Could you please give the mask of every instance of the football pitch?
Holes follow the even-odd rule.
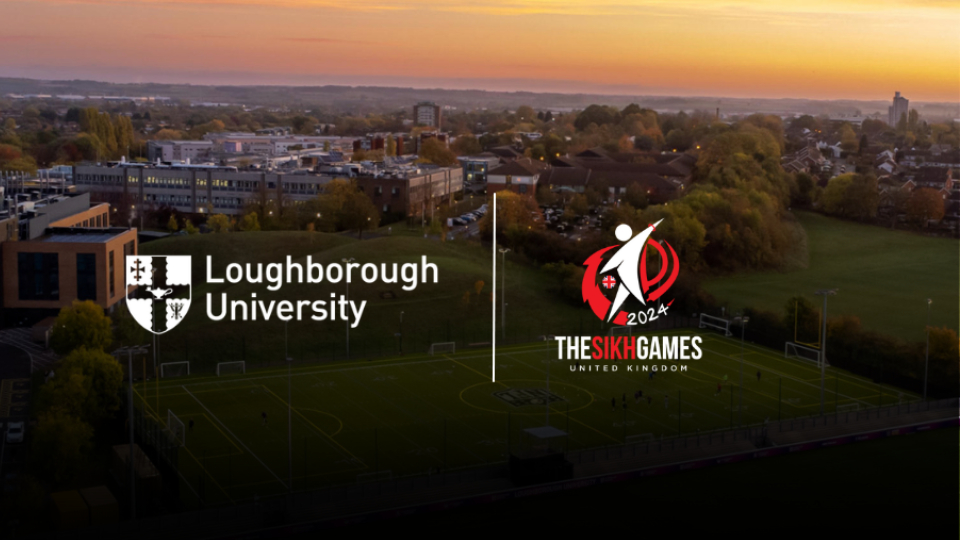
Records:
[[[459,351],[454,354],[412,355],[381,360],[302,366],[229,375],[170,378],[138,383],[135,388],[137,415],[159,420],[159,428],[178,433],[177,418],[183,425],[182,445],[173,450],[179,475],[181,500],[187,505],[228,503],[296,491],[501,463],[531,443],[523,430],[548,424],[568,434],[552,441],[556,449],[573,450],[670,438],[820,413],[820,368],[813,362],[785,358],[783,352],[745,344],[743,359],[742,409],[740,388],[741,342],[734,338],[686,329],[663,333],[703,336],[703,359],[682,362],[688,371],[627,372],[626,365],[654,364],[650,361],[599,363],[618,366],[618,371],[570,372],[571,360],[558,360],[556,342],[539,342],[497,349],[497,382],[492,382],[490,350]],[[825,399],[826,413],[851,411],[917,400],[918,396],[828,366]]]

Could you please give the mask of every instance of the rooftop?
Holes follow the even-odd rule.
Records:
[[[49,228],[44,236],[37,238],[37,241],[56,243],[105,243],[132,229],[119,227],[105,228]]]

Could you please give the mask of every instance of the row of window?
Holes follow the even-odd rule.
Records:
[[[90,185],[121,185],[123,177],[116,175],[88,174],[80,174],[76,176],[75,181],[77,184]]]
[[[32,253],[20,252],[18,256],[17,264],[18,272],[18,296],[20,300],[58,301],[60,290],[59,253]],[[97,301],[97,284],[96,255],[92,253],[77,253],[76,261],[77,299]],[[116,251],[111,250],[108,254],[108,282],[109,298],[116,297]],[[135,251],[135,241],[129,241],[123,247],[124,256],[133,255]]]
[[[383,196],[383,190],[382,186],[375,186],[373,190],[373,196]],[[399,187],[392,187],[391,190],[391,197],[399,197],[401,190]],[[359,190],[362,192],[366,192],[364,186],[359,186]]]

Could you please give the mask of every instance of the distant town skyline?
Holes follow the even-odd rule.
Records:
[[[960,91],[960,48],[955,28],[960,27],[960,5],[940,0],[811,0],[800,5],[790,2],[733,0],[719,4],[705,1],[609,0],[599,5],[563,0],[482,0],[455,5],[438,5],[417,0],[378,1],[246,0],[32,0],[4,2],[9,31],[0,37],[0,76],[48,79],[84,79],[105,81],[248,85],[316,85],[331,84],[542,92],[771,98],[890,100],[895,90],[915,101],[957,102]]]

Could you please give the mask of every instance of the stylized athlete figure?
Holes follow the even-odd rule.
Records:
[[[626,224],[619,225],[615,231],[616,238],[625,243],[603,267],[600,271],[601,274],[615,270],[620,279],[620,284],[608,314],[608,323],[618,313],[621,306],[627,298],[631,294],[645,305],[639,277],[640,259],[649,236],[662,221],[662,218],[631,239],[633,232],[631,227]]]

